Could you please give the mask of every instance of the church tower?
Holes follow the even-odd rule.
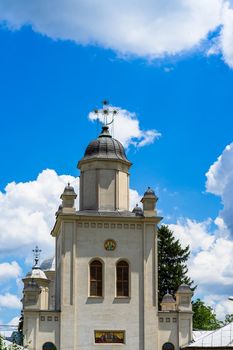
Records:
[[[129,169],[131,164],[126,157],[124,149],[121,143],[110,135],[108,126],[103,126],[102,131],[98,138],[89,144],[86,150],[83,158],[79,161],[78,166],[80,170],[80,210],[111,211],[129,211]]]
[[[79,196],[80,210],[75,212],[74,203],[76,195],[73,188],[68,185],[61,197],[63,202],[57,214],[57,220],[51,234],[56,238],[56,308],[61,310],[60,317],[60,350],[73,349],[94,349],[101,344],[108,344],[113,349],[117,349],[120,343],[126,350],[147,350],[156,349],[158,340],[157,328],[157,263],[156,254],[157,250],[156,239],[157,225],[161,218],[156,215],[155,205],[157,200],[153,190],[148,189],[142,200],[145,213],[137,206],[132,213],[129,209],[129,170],[132,163],[127,159],[123,145],[111,136],[107,125],[104,125],[98,138],[90,143],[87,147],[83,157],[77,164],[80,171],[80,189]]]

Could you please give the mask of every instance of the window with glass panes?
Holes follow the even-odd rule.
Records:
[[[102,297],[102,264],[100,261],[96,260],[95,260],[91,262],[90,267],[90,296],[97,296]]]
[[[116,270],[116,277],[117,275],[116,285],[117,297],[128,297],[129,295],[129,266],[127,262],[125,261],[121,261],[117,263]]]

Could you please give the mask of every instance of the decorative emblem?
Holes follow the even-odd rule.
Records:
[[[109,239],[105,241],[104,246],[105,250],[110,251],[114,251],[116,247],[116,243],[113,239]]]

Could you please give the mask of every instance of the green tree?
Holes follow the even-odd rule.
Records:
[[[178,288],[183,283],[191,287],[192,290],[195,290],[196,286],[193,286],[193,282],[190,277],[187,277],[188,269],[186,264],[190,254],[189,246],[182,248],[179,240],[176,240],[171,230],[165,225],[161,225],[158,230],[158,278],[159,298],[159,302],[161,302],[163,296],[168,291],[174,295]],[[217,320],[216,316],[211,307],[204,304],[204,302],[198,299],[192,303],[193,307],[193,328],[196,330],[213,330],[222,326],[223,322]],[[226,315],[224,324],[226,324],[233,321],[233,315]]]
[[[233,314],[226,314],[225,316],[225,320],[223,321],[223,325],[229,324],[229,323],[233,322]]]
[[[0,350],[7,350],[7,349],[4,343],[4,338],[3,340],[2,336],[0,336]]]
[[[189,246],[182,248],[179,240],[176,240],[174,236],[172,231],[165,225],[161,225],[158,230],[158,280],[159,298],[159,302],[161,302],[163,295],[168,291],[174,295],[180,285],[184,283],[185,284],[191,286],[193,282],[187,275],[188,270],[186,263],[190,254]],[[192,288],[194,291],[195,287]]]
[[[17,345],[18,344],[13,344],[6,346],[4,340],[4,339],[1,335],[0,338],[0,350],[20,350],[23,348]]]
[[[193,301],[192,304],[194,314],[193,315],[193,329],[196,330],[214,330],[222,326],[222,324],[218,319],[217,321],[216,315],[213,310],[210,306],[205,305],[205,303],[199,299]]]

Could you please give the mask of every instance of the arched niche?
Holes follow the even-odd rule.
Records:
[[[43,344],[42,350],[57,350],[56,346],[51,342],[47,342]]]
[[[175,348],[173,344],[169,342],[165,343],[164,343],[162,347],[162,350],[175,350]]]

